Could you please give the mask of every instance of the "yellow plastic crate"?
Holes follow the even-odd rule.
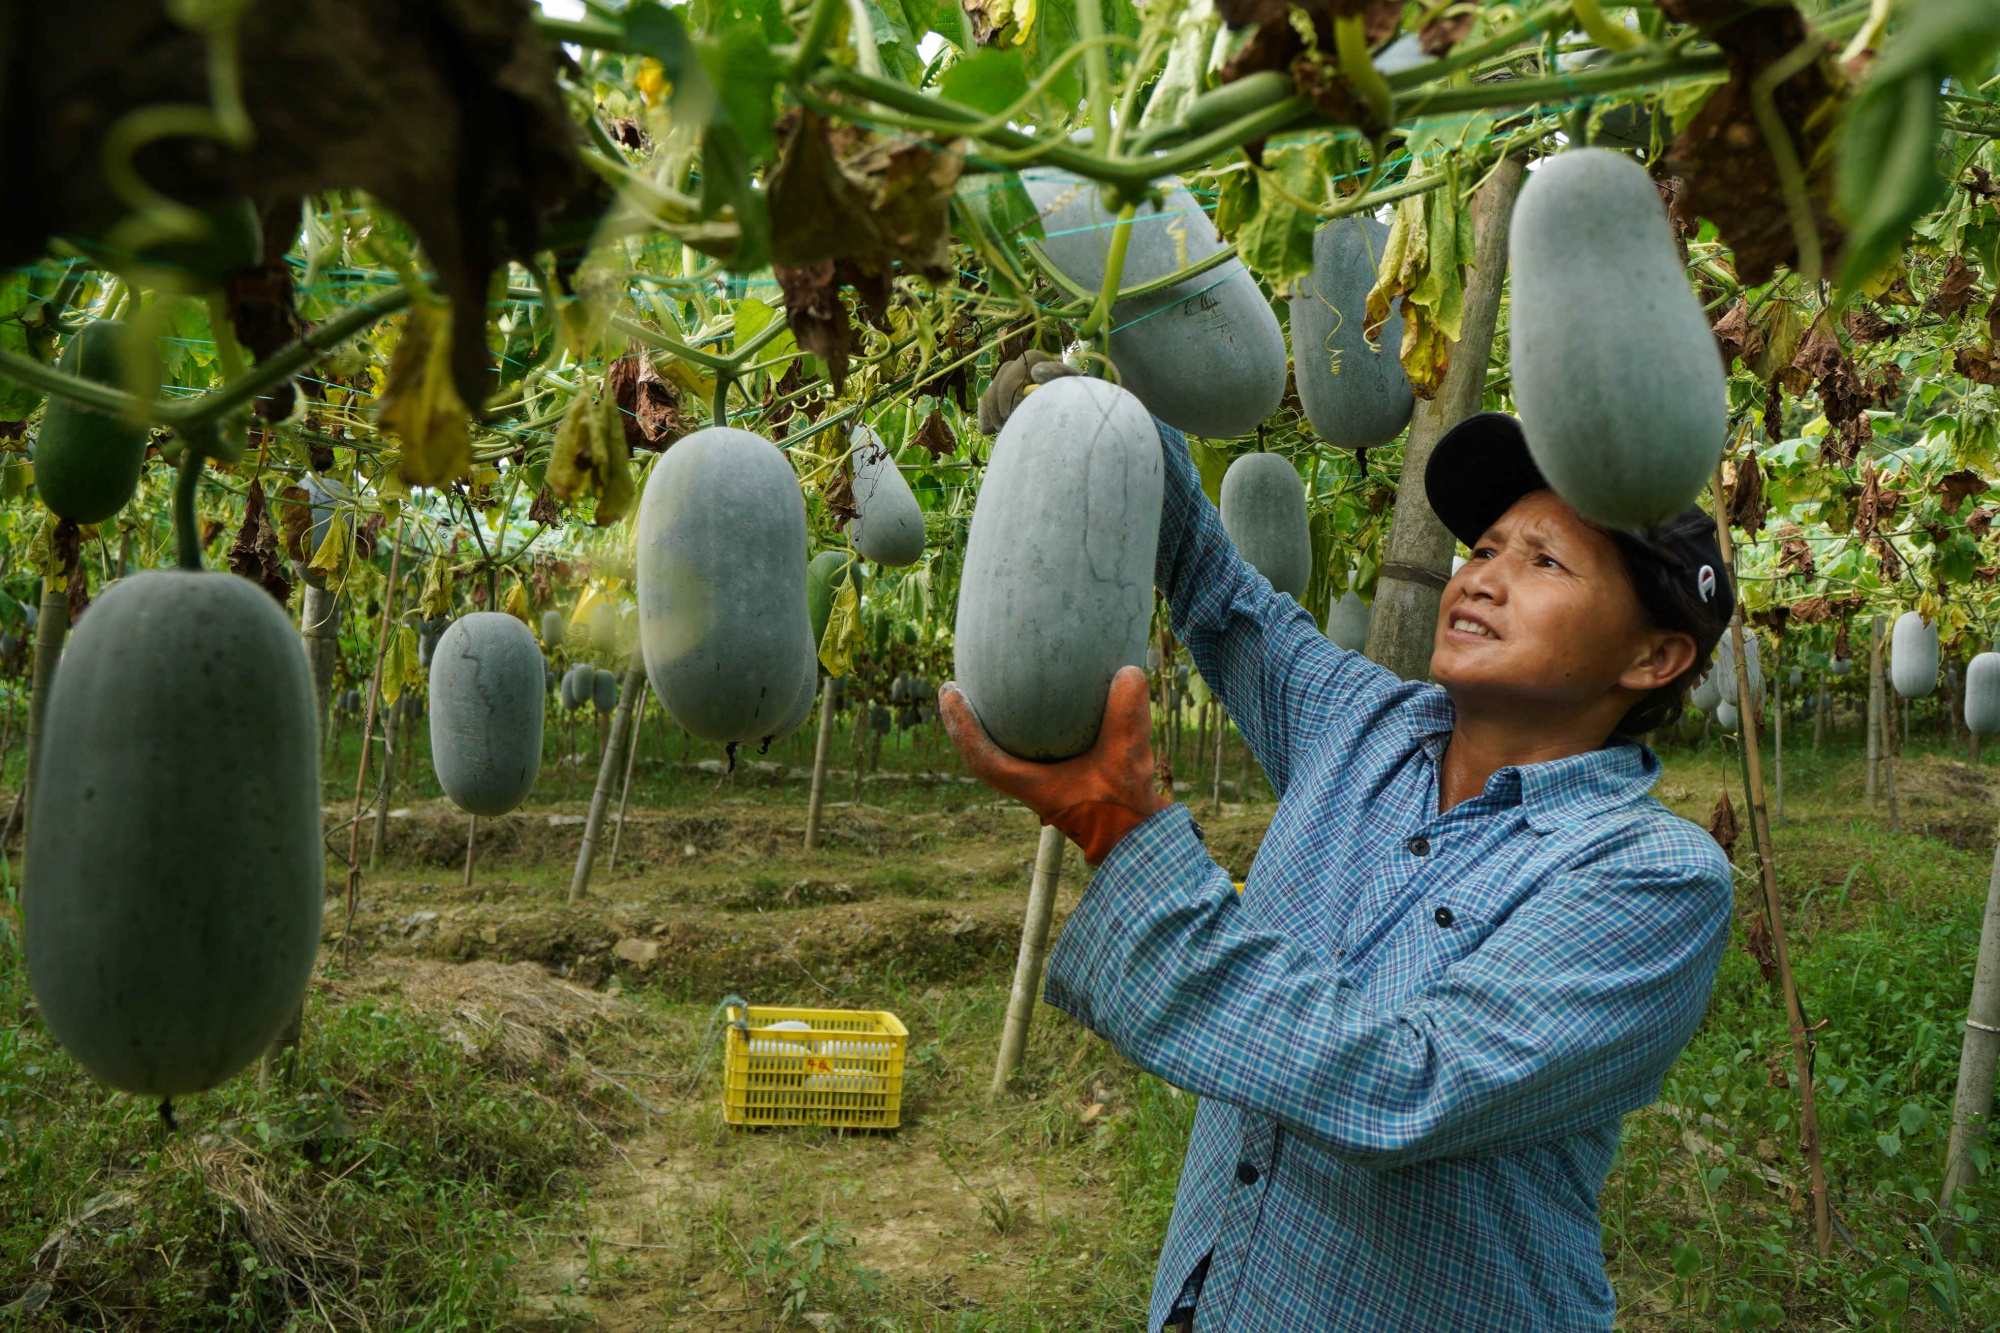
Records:
[[[731,1006],[726,1038],[723,1102],[724,1120],[733,1124],[771,1126],[812,1124],[848,1128],[889,1129],[899,1126],[907,1029],[895,1015],[885,1012],[750,1006],[747,1012]],[[771,1024],[803,1021],[805,1029],[772,1031]]]

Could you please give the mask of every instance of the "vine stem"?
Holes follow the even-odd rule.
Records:
[[[1773,162],[1798,251],[1797,271],[1809,282],[1819,280],[1822,261],[1821,241],[1796,148],[1774,101],[1778,87],[1819,59],[1823,46],[1821,39],[1811,36],[1760,74],[1752,84],[1752,109]]]
[[[1105,35],[1100,0],[1075,0],[1075,11],[1079,36],[1090,45],[1084,56],[1086,93],[1093,133],[1093,146],[1099,153],[1108,155],[1112,149],[1111,106],[1113,93],[1107,53],[1099,41]]]
[[[178,567],[183,570],[198,571],[202,570],[201,547],[195,512],[196,492],[205,458],[204,452],[195,439],[185,437],[174,496],[174,525],[176,534]]]
[[[1121,208],[1106,258],[1104,277],[1095,306],[1086,322],[1078,331],[1078,338],[1087,340],[1108,329],[1113,304],[1120,287],[1136,210],[1136,204],[1128,203]]]

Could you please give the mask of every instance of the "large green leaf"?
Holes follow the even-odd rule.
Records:
[[[1006,110],[1026,94],[1029,82],[1020,51],[1011,48],[985,47],[951,65],[939,80],[940,91],[948,99],[991,115]]]

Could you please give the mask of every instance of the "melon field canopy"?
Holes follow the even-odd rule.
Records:
[[[255,1064],[184,1113],[263,1127],[265,1145],[368,1143],[341,1118],[409,1086],[407,1068],[312,1127],[223,1100],[293,1097],[335,1056],[313,1026],[375,983],[359,967],[394,947],[434,964],[529,957],[438,919],[465,907],[399,882],[414,829],[497,902],[539,891],[510,858],[603,845],[566,911],[643,884],[677,906],[657,934],[608,918],[536,936],[567,983],[612,976],[666,989],[679,898],[741,786],[767,780],[727,899],[749,917],[902,892],[867,856],[951,844],[941,825],[891,829],[903,787],[952,803],[992,799],[966,782],[936,724],[936,689],[955,675],[1002,742],[1038,758],[1074,753],[1095,735],[1109,673],[1124,661],[1149,670],[1163,780],[1202,807],[1240,878],[1258,833],[1230,831],[1270,795],[1148,587],[1160,497],[1153,417],[1186,434],[1207,497],[1254,560],[1343,649],[1367,648],[1378,586],[1440,588],[1472,553],[1411,500],[1432,442],[1477,407],[1516,412],[1553,487],[1606,522],[1646,525],[1694,503],[1718,510],[1734,549],[1749,706],[1731,645],[1656,740],[1679,812],[1705,820],[1793,914],[1744,911],[1701,1052],[1669,1080],[1672,1154],[1649,1160],[1635,1130],[1625,1188],[1685,1188],[1712,1228],[1679,1207],[1606,1216],[1621,1302],[1699,1321],[1987,1327],[2000,1309],[1979,1078],[1990,1084],[2000,991],[1969,996],[1981,867],[1954,889],[1968,912],[1922,977],[1867,972],[1921,931],[1888,891],[1941,839],[1991,852],[1980,739],[2000,727],[2000,11],[1990,0],[1290,6],[1158,0],[336,5],[105,0],[96,22],[0,24],[10,206],[0,215],[0,964],[28,944],[17,994],[32,1061],[0,1029],[0,1251],[26,1253],[132,1168],[122,1148],[80,1166],[76,1198],[17,1168],[48,1126],[47,1070],[78,1068],[148,1097],[181,1096]],[[410,1327],[447,1300],[328,1249],[275,1258],[276,1216],[232,1175],[236,1129],[166,1162],[264,1275],[229,1291],[231,1319]],[[165,924],[190,931],[265,892],[267,956],[243,958],[194,999],[186,1021],[147,1012],[196,954],[147,957],[147,940],[99,931],[155,854],[215,873]],[[997,1142],[1092,1138],[1096,1177],[1172,1179],[1179,1146],[1147,1137],[1192,1103],[1160,1090],[1149,1113],[1035,1063],[1001,1072],[1062,1115]],[[303,658],[261,640],[257,688],[207,670],[228,628],[149,629],[134,601],[159,572],[257,589],[307,645]],[[800,1216],[738,1234],[744,1289],[848,1325],[899,1327]],[[319,763],[328,890],[318,975],[300,1009],[298,828],[256,833]],[[74,1260],[0,1272],[0,1312],[87,1323],[111,1307]],[[1074,858],[997,850],[972,890],[1047,904],[1082,887]],[[930,1005],[908,1067],[942,1105],[968,1087],[941,1013],[912,982],[904,1017]],[[871,1005],[869,961],[785,962],[786,1002]],[[968,1176],[984,1245],[1024,1234],[1020,1182]],[[577,1057],[601,1106],[667,1108],[683,1085],[632,1079]],[[1790,1028],[1811,1032],[1823,1170],[1799,1144],[1806,1112]],[[1144,1285],[1021,1326],[1123,1326]],[[110,833],[71,805],[96,788],[145,811]],[[485,1253],[472,1322],[519,1322]],[[981,409],[1003,366],[1035,351],[1081,373],[1008,379]],[[1764,1242],[1734,1240],[1748,1198],[1782,1202]],[[70,966],[142,958],[129,996]],[[507,646],[509,674],[470,681],[472,638]],[[73,700],[156,713],[121,732]],[[791,775],[813,810],[803,840],[784,821]],[[1852,1047],[1897,1044],[1909,1056],[1857,1073]],[[242,1275],[236,1251],[180,1267]]]

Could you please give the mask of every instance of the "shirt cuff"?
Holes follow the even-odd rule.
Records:
[[[1134,930],[1146,918],[1185,907],[1196,908],[1234,899],[1233,884],[1211,857],[1186,805],[1177,803],[1158,812],[1123,836],[1099,867],[1050,954],[1045,976],[1044,1000],[1093,1030],[1096,1005],[1112,998],[1129,962],[1127,956],[1139,933]]]

